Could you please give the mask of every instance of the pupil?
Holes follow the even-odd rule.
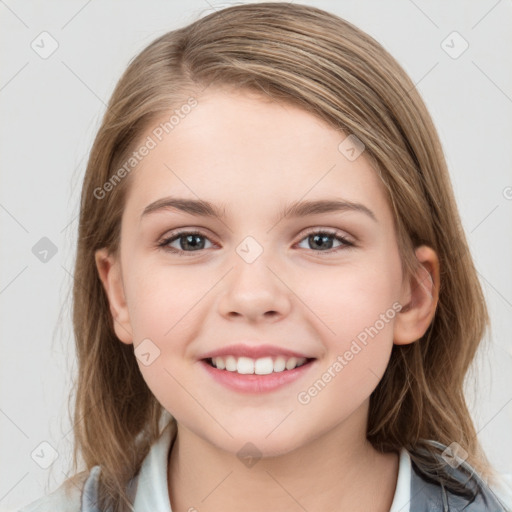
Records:
[[[316,234],[309,237],[310,238],[310,242],[313,241],[313,245],[318,245],[317,241],[320,239],[321,243],[324,242],[331,242],[328,245],[327,249],[332,248],[332,242],[331,235],[322,235]]]
[[[188,244],[188,248],[192,248],[193,250],[197,250],[199,245],[199,249],[202,249],[204,245],[204,240],[202,244],[201,243],[197,243],[197,240],[203,238],[199,235],[195,235],[194,234],[190,235],[186,235],[181,238],[182,241],[185,240],[185,244],[181,243],[182,249],[186,249]]]

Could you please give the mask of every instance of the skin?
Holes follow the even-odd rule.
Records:
[[[98,272],[106,290],[119,341],[136,347],[148,337],[161,353],[148,367],[139,361],[140,371],[156,398],[178,421],[178,435],[169,456],[168,480],[172,511],[179,512],[195,508],[202,511],[251,510],[319,510],[388,511],[394,495],[398,469],[398,454],[379,454],[366,439],[369,397],[384,373],[393,344],[413,343],[423,335],[434,316],[439,286],[439,264],[435,251],[423,245],[415,254],[422,265],[413,279],[403,279],[392,214],[381,182],[364,153],[352,162],[337,149],[345,135],[302,109],[250,92],[210,88],[198,97],[198,105],[140,163],[133,174],[122,220],[120,255],[117,259],[104,248],[96,253]],[[225,388],[206,373],[197,359],[208,351],[247,339],[300,351],[317,359],[305,377],[270,393],[247,395]],[[307,404],[298,403],[297,394],[308,389],[349,348],[353,339],[396,303],[409,306],[390,320],[346,366]],[[377,221],[357,211],[322,213],[300,218],[279,217],[280,209],[292,201],[335,198],[361,203],[373,211]],[[225,209],[225,219],[199,217],[169,209],[140,216],[150,203],[170,195],[191,199],[205,199]],[[181,237],[170,243],[182,256],[160,249],[157,244],[177,229],[201,229],[203,249],[194,252]],[[307,237],[311,228],[335,230],[356,245],[347,247],[333,237],[319,247]],[[253,236],[264,252],[250,264],[235,251],[246,236]],[[242,464],[236,454],[248,441],[255,445],[263,457],[251,468]]]

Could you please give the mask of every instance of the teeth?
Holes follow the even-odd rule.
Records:
[[[237,369],[237,360],[232,356],[228,356],[225,361],[225,369],[228,371],[236,371]]]
[[[277,372],[281,372],[285,370],[286,366],[286,361],[284,357],[280,356],[276,358],[274,362],[274,371]]]
[[[241,374],[253,374],[254,372],[254,360],[246,357],[239,357],[237,363],[237,372]]]
[[[260,375],[264,375],[272,373],[274,370],[273,362],[271,357],[264,357],[266,358],[261,358],[256,360],[254,364],[254,369],[255,369],[254,373]]]
[[[306,362],[306,358],[301,358],[291,357],[286,360],[283,356],[279,356],[274,359],[271,357],[264,357],[255,360],[251,358],[245,357],[224,356],[226,357],[217,356],[210,360],[213,366],[221,370],[225,370],[242,374],[251,374],[266,375],[275,372],[275,373],[293,369],[302,365]]]
[[[293,357],[286,361],[286,369],[289,370],[290,370],[296,367],[297,363],[297,358]]]

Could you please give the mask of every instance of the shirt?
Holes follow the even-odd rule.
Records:
[[[153,445],[144,461],[140,472],[134,504],[134,512],[145,512],[149,511],[160,512],[171,512],[171,506],[169,497],[167,479],[168,453],[173,436],[171,428],[166,428],[157,442]],[[402,448],[400,456],[398,479],[393,501],[390,512],[409,512],[411,469],[410,458],[407,451]],[[88,502],[83,509],[98,512],[94,507],[93,503]],[[90,496],[95,496],[95,492],[91,492]],[[94,469],[99,469],[98,465]]]
[[[512,509],[511,497],[501,492],[500,497],[507,500],[508,509],[498,501],[495,494],[491,492],[485,493],[469,505],[457,497],[445,492],[439,487],[422,479],[418,474],[417,468],[412,464],[408,450],[402,449],[399,456],[399,468],[397,482],[390,512],[459,511],[464,507],[465,512],[478,512],[482,511],[505,512]],[[133,508],[134,512],[172,512],[167,483],[168,460],[169,450],[175,434],[175,423],[168,422],[161,431],[161,435],[151,447],[143,462],[138,475],[132,480],[130,490],[134,495]],[[63,484],[57,490],[19,510],[19,512],[101,512],[96,505],[97,485],[100,466],[94,466],[84,480],[83,488]]]

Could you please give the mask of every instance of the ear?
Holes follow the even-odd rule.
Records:
[[[420,264],[416,273],[404,287],[403,294],[400,301],[403,305],[402,310],[398,313],[394,326],[394,343],[398,345],[410,344],[422,337],[431,323],[438,303],[440,282],[439,263],[437,255],[433,249],[424,245],[415,250],[416,257]]]
[[[98,272],[109,301],[110,309],[113,319],[113,323],[115,332],[120,341],[127,344],[133,344],[133,338],[127,305],[126,303],[120,263],[118,259],[109,254],[108,249],[105,248],[95,251],[95,259]]]

